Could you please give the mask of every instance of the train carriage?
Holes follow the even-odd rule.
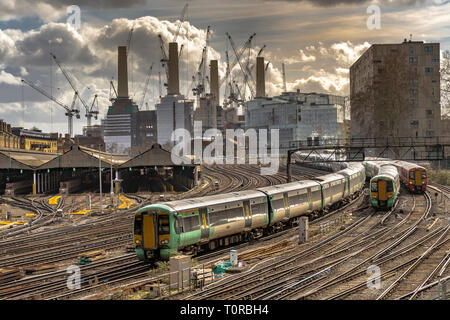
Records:
[[[370,183],[370,199],[372,206],[382,209],[388,209],[393,207],[396,200],[398,196],[400,187],[400,183],[399,174],[397,168],[393,165],[384,163],[384,164],[379,165],[379,169],[377,174],[371,178]]]
[[[355,193],[363,188],[365,183],[365,179],[366,179],[364,166],[359,164],[350,164],[347,169],[342,169],[344,170],[339,171],[339,173],[347,178],[347,189],[345,193],[345,196],[349,196],[355,194]]]
[[[256,189],[268,195],[270,206],[270,225],[272,226],[281,222],[286,222],[292,218],[318,210],[322,209],[321,189],[320,184],[314,181],[305,180],[286,184],[270,186]]]
[[[405,186],[409,191],[421,193],[426,191],[428,180],[427,169],[423,167],[416,164],[403,161],[393,161],[392,164],[397,167],[400,175],[400,180]]]
[[[136,212],[134,232],[135,236],[136,252],[139,258],[146,261],[160,257],[167,260],[171,254],[183,248],[198,250],[199,246],[206,245],[208,249],[214,249],[215,247],[241,241],[247,236],[258,231],[259,228],[264,228],[269,223],[267,198],[265,194],[258,191],[244,191],[232,193],[154,204],[141,209]]]
[[[340,174],[334,173],[335,174],[330,174],[322,176],[316,178],[319,182],[322,187],[322,207],[325,208],[330,206],[338,202],[346,197],[347,180],[344,176]]]

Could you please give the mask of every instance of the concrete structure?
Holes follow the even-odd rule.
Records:
[[[307,140],[308,137],[318,137],[332,139],[343,139],[345,131],[344,128],[344,97],[326,94],[308,93],[303,93],[297,92],[288,92],[276,97],[253,100],[246,102],[245,129],[279,129],[280,152],[284,152],[291,146],[290,141]]]
[[[402,43],[398,44],[376,44],[367,49],[357,61],[350,67],[351,131],[352,138],[407,137],[433,137],[440,136],[440,120],[441,116],[440,103],[440,43],[426,43],[419,41],[407,41]]]
[[[127,47],[125,46],[119,46],[118,49],[118,97],[121,98],[127,98],[129,97],[128,92],[128,81],[127,60]]]
[[[182,255],[170,257],[170,283],[171,289],[177,289],[181,290],[183,288],[187,288],[190,286],[190,282],[191,260],[191,256]]]
[[[180,95],[168,95],[160,99],[160,103],[156,105],[156,110],[158,122],[157,131],[157,142],[162,145],[170,145],[174,143],[171,138],[172,132],[177,129],[184,129],[188,131],[192,134],[193,122],[193,101],[184,99],[184,96]]]
[[[220,94],[219,87],[218,64],[218,60],[211,60],[210,63],[210,89],[213,102],[213,106],[215,107],[219,106],[220,102],[219,101]]]
[[[309,235],[309,221],[307,216],[303,216],[300,218],[299,225],[299,243],[303,243],[308,241]]]
[[[266,96],[265,91],[265,72],[264,57],[257,57],[256,66],[256,94],[255,98],[263,98]]]
[[[131,151],[131,147],[137,144],[138,138],[137,127],[138,107],[128,96],[128,81],[127,70],[126,47],[118,47],[118,97],[113,100],[112,106],[109,107],[106,117],[102,122],[104,137],[104,141],[106,145],[106,150],[113,153],[128,153]]]
[[[202,121],[202,132],[212,128],[217,128],[217,107],[215,104],[216,102],[213,95],[208,94],[205,96],[199,98],[199,108],[195,109],[194,116],[194,121]]]
[[[169,55],[168,68],[169,72],[168,87],[168,95],[178,95],[180,94],[179,85],[179,73],[178,44],[175,42],[171,42],[173,43],[169,43]]]

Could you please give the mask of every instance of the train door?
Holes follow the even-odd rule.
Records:
[[[209,238],[210,230],[208,220],[207,208],[205,207],[199,209],[199,212],[201,224],[201,240],[208,240]]]
[[[156,212],[144,212],[143,215],[142,225],[143,233],[142,231],[144,249],[157,249],[158,241],[157,242],[158,236],[158,234],[156,226],[157,224],[157,216]]]
[[[379,200],[382,201],[386,201],[387,199],[386,185],[386,181],[382,180],[378,180],[378,188]]]
[[[290,211],[289,202],[288,193],[283,193],[284,202],[285,210],[285,216],[288,220],[290,217]]]
[[[251,209],[250,202],[251,201],[247,200],[243,202],[245,219],[245,228],[250,228],[252,224],[252,213]]]
[[[416,186],[420,186],[422,185],[422,181],[421,172],[420,170],[416,170],[415,173],[415,184]]]

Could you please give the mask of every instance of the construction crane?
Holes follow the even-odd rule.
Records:
[[[251,42],[251,40],[247,42],[245,47],[242,49],[245,49],[241,52],[237,49],[235,44],[233,40],[230,35],[226,33],[232,48],[235,54],[236,59],[238,63],[245,78],[249,78],[254,85],[255,81],[251,73],[248,73],[248,69],[244,68],[241,61],[241,57],[243,52],[246,48],[250,48]],[[255,88],[249,85],[250,92],[252,97],[256,96],[255,95]]]
[[[80,119],[79,110],[75,108],[75,104],[77,99],[78,93],[75,93],[72,102],[71,107],[69,107],[63,103],[61,102],[41,88],[34,84],[24,79],[21,80],[21,81],[37,91],[48,98],[56,103],[65,109],[66,111],[65,115],[68,117],[68,132],[71,138],[73,135],[73,116],[76,116],[77,119]]]
[[[192,89],[194,96],[197,96],[197,105],[198,105],[200,97],[203,96],[206,91],[205,81],[207,78],[207,67],[206,69],[208,59],[208,55],[210,39],[210,26],[207,27],[205,45],[202,52],[202,57],[198,68],[196,74],[192,77],[192,81],[191,88],[196,81],[197,85]]]
[[[53,53],[50,53],[51,56],[60,69],[74,91],[76,95],[83,105],[85,107],[86,113],[85,115],[87,119],[87,127],[91,126],[92,121],[92,117],[93,117],[97,118],[99,111],[94,109],[94,104],[90,107],[88,106],[79,93],[79,92],[76,87],[68,72],[64,69],[59,61]]]
[[[286,77],[285,69],[285,65],[283,61],[282,66],[282,72],[283,82],[284,92],[287,92]]]
[[[225,81],[226,80],[228,81],[231,73],[234,67],[239,63],[240,63],[241,56],[244,54],[245,50],[251,47],[251,43],[256,34],[257,33],[253,33],[249,38],[242,46],[238,51],[234,50],[235,54],[235,59],[227,68],[227,72],[224,78],[221,79],[219,83],[219,87],[221,87]],[[231,37],[227,32],[226,34],[229,40]]]
[[[147,77],[145,82],[143,94],[140,105],[142,107],[144,103],[145,98],[148,87],[148,85],[150,80],[153,67],[154,63],[152,63],[147,74]]]
[[[161,61],[160,59],[163,69],[164,67],[166,74],[166,78],[168,82],[169,77],[168,62],[169,60],[165,49],[165,45],[164,40],[163,40],[161,35],[158,35],[160,43],[160,47],[162,56]]]
[[[110,82],[110,95],[109,93],[110,99],[108,100],[112,101],[115,99],[111,97],[111,88],[112,88],[114,93],[116,97],[117,100],[118,96],[118,95],[112,80]]]
[[[188,3],[187,2],[183,9],[181,13],[180,20],[177,30],[175,34],[172,42],[176,42],[182,25],[185,19],[185,15],[188,7]]]

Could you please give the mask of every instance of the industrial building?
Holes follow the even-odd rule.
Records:
[[[344,139],[345,133],[344,118],[345,120],[345,97],[340,97],[335,95],[312,93],[290,92],[284,92],[282,95],[271,98],[265,97],[264,74],[264,61],[262,57],[258,57],[257,62],[257,94],[255,99],[250,101],[246,102],[245,129],[279,129],[279,135],[280,151],[285,152],[291,145],[293,141],[306,140],[310,137],[320,137],[323,139]]]
[[[440,100],[440,43],[425,43],[421,41],[409,41],[405,40],[402,44],[375,44],[368,48],[356,62],[351,66],[350,70],[351,138],[413,137],[435,137],[440,136],[440,121],[441,117]]]
[[[157,140],[159,145],[169,145],[174,143],[171,138],[173,130],[180,129],[184,129],[192,133],[193,125],[193,101],[185,98],[184,96],[180,94],[179,85],[178,49],[178,44],[172,41],[169,45],[168,73],[169,75],[168,80],[167,95],[161,98],[161,102],[156,105],[156,115],[159,125],[157,127]]]
[[[89,148],[96,149],[101,151],[105,151],[105,143],[103,137],[103,129],[101,125],[94,125],[90,126],[83,127],[83,135],[75,135],[75,144]]]
[[[14,135],[19,137],[20,141],[20,149],[40,151],[53,153],[57,152],[57,143],[58,139],[57,135],[41,132],[43,131],[36,128],[29,129],[25,129],[22,127],[13,127],[11,131]]]

